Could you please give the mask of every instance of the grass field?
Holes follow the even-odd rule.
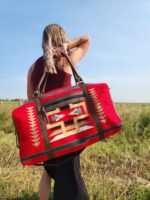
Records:
[[[118,112],[123,120],[124,128],[120,133],[108,138],[105,142],[99,142],[87,148],[81,155],[81,172],[86,184],[90,196],[90,200],[150,200],[150,104],[116,104],[116,108]],[[19,105],[18,102],[11,102],[7,101],[0,105],[0,199],[5,200],[38,200],[38,186],[41,174],[42,167],[23,167],[20,162],[17,148],[16,147],[14,129],[11,117],[11,112],[13,108]]]

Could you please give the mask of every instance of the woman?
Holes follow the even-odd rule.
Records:
[[[69,55],[71,59],[73,64],[76,66],[83,57],[87,51],[89,46],[90,41],[89,36],[81,36],[69,41],[65,32],[62,27],[56,24],[50,24],[44,29],[43,34],[43,40],[42,44],[43,52],[43,56],[36,60],[29,70],[28,74],[27,91],[28,98],[30,99],[35,91],[44,70],[45,69],[49,74],[44,93],[54,89],[62,87],[71,87],[71,78],[72,72],[69,64],[65,57],[61,56],[60,50],[65,50]],[[81,177],[80,172],[80,168],[79,155],[81,151],[74,153],[44,162],[44,168],[40,182],[39,193],[41,200],[49,200],[49,194],[51,179],[52,177],[55,181],[54,188],[54,200],[87,200],[89,199],[85,185]]]

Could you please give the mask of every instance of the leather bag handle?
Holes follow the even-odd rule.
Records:
[[[77,83],[83,92],[83,96],[87,99],[87,103],[89,107],[89,109],[91,113],[97,127],[98,131],[98,132],[100,139],[104,139],[104,133],[102,129],[101,125],[99,121],[99,118],[94,107],[89,95],[86,88],[85,84],[83,80],[79,75],[76,70],[75,67],[72,62],[70,58],[67,53],[63,50],[60,51],[60,52],[68,61],[71,67],[72,72],[76,83],[76,85]],[[38,97],[40,96],[40,90],[41,86],[46,80],[46,75],[47,73],[44,69],[44,72],[41,78],[36,91],[35,92],[33,96],[35,101],[36,101],[36,104],[39,111],[41,110],[40,102]],[[46,85],[45,83],[44,85]]]
[[[84,83],[83,79],[82,79],[76,70],[75,67],[72,62],[69,56],[64,50],[63,50],[58,51],[62,54],[61,55],[65,57],[69,63],[74,77],[76,84]],[[44,93],[45,88],[47,80],[49,75],[47,71],[46,73],[45,69],[44,71],[37,87],[33,95],[33,97],[38,96],[42,93]]]

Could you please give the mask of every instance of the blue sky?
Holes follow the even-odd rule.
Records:
[[[27,72],[32,63],[42,54],[41,44],[42,32],[46,25],[52,23],[57,23],[64,27],[70,39],[82,35],[88,34],[91,38],[91,44],[88,52],[82,61],[78,64],[78,71],[86,82],[107,82],[111,90],[112,97],[115,102],[150,102],[150,14],[150,0],[102,0],[79,0],[73,1],[65,0],[61,1],[55,0],[1,0],[0,9],[0,25],[1,29],[0,34],[0,58],[1,62],[0,67],[0,98],[26,98],[26,80]]]

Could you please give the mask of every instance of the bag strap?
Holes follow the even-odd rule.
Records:
[[[98,132],[100,139],[104,139],[104,133],[102,129],[101,124],[100,124],[98,116],[92,102],[90,97],[87,91],[86,86],[83,80],[78,73],[75,68],[75,67],[72,62],[68,54],[67,54],[63,49],[59,51],[67,60],[69,63],[75,80],[76,84],[80,85],[79,86],[83,92],[83,94],[87,100],[87,103],[89,107],[89,109],[91,113],[95,123],[98,130]],[[36,94],[40,95],[40,89],[43,82],[45,87],[48,76],[48,73],[45,72],[45,70],[38,85],[36,92]]]
[[[87,91],[86,86],[83,80],[79,75],[76,70],[75,67],[72,62],[70,58],[66,53],[67,52],[63,51],[60,53],[65,56],[69,63],[71,67],[76,83],[77,83],[83,92],[83,94],[85,97],[87,101],[88,106],[94,120],[97,127],[99,136],[101,140],[104,139],[104,131],[103,131],[100,123],[99,120],[98,116],[92,102],[90,97]]]
[[[39,96],[40,98],[41,91],[41,87],[43,87],[43,92],[46,85],[47,79],[49,74],[44,70],[43,74],[38,85],[36,90],[33,96],[37,109],[39,117],[39,120],[41,124],[42,132],[45,145],[47,151],[50,158],[53,158],[53,154],[52,149],[50,146],[44,121],[46,120],[44,108],[42,107],[41,106]],[[83,94],[87,101],[88,106],[93,118],[97,128],[100,139],[104,139],[104,133],[100,124],[98,116],[92,102],[90,97],[87,91],[86,86],[83,80],[79,75],[76,70],[70,58],[66,52],[64,51],[59,52],[67,59],[71,67],[71,68],[75,81],[79,86],[83,92]],[[58,166],[63,164],[71,159],[72,158],[68,158],[58,164],[58,163],[53,165],[55,166]],[[37,166],[43,166],[43,164],[41,163],[39,164],[34,164]],[[50,166],[47,163],[46,166]],[[53,164],[50,164],[51,167],[52,165]]]
[[[46,84],[49,74],[49,73],[44,70],[44,71],[40,80],[35,91],[33,95],[33,97],[42,94],[40,93],[44,93],[45,88]],[[76,84],[78,84],[82,82],[83,82],[83,80],[78,73],[75,68],[75,67],[72,62],[68,54],[63,50],[59,50],[60,53],[65,57],[66,57],[66,58],[69,63],[74,77]]]
[[[70,65],[71,69],[73,73],[73,74],[76,84],[78,84],[85,81],[83,81],[83,80],[76,70],[75,67],[72,62],[68,54],[63,50],[59,52],[66,58]]]

